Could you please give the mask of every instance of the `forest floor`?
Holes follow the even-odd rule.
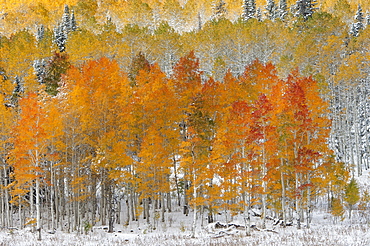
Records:
[[[178,212],[168,213],[167,222],[163,223],[159,222],[155,231],[143,221],[133,222],[128,226],[116,225],[114,233],[108,233],[104,227],[100,226],[96,226],[87,235],[74,232],[70,233],[59,231],[52,234],[45,230],[42,231],[42,241],[37,241],[37,234],[32,232],[29,228],[21,230],[0,229],[0,246],[25,246],[32,245],[55,246],[60,245],[103,246],[127,245],[164,246],[168,245],[185,246],[201,245],[218,246],[251,245],[261,246],[265,245],[272,246],[288,245],[295,246],[308,245],[312,246],[316,245],[335,246],[363,246],[370,245],[370,224],[362,223],[359,220],[360,216],[355,213],[351,222],[347,219],[334,224],[331,215],[324,213],[316,213],[309,229],[303,224],[302,229],[298,230],[295,225],[284,228],[280,226],[273,226],[273,221],[268,221],[267,226],[267,230],[261,230],[251,229],[251,236],[245,236],[245,229],[232,226],[226,226],[226,228],[216,228],[215,223],[208,225],[204,220],[204,227],[198,224],[195,238],[191,238],[191,214],[187,217]],[[255,217],[253,223],[258,228],[259,219]],[[235,220],[233,223],[237,225],[244,225]],[[219,216],[219,222],[223,217]],[[218,225],[223,224],[220,221]]]

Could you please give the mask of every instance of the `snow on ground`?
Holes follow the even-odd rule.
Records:
[[[119,225],[116,226],[116,232],[112,233],[108,233],[100,226],[94,227],[93,232],[89,232],[88,235],[58,231],[54,234],[50,234],[45,230],[42,235],[42,241],[37,241],[37,234],[31,232],[29,228],[22,230],[18,230],[0,229],[0,246],[35,246],[33,245],[51,246],[63,245],[68,246],[114,246],[119,245],[168,246],[172,245],[181,246],[206,245],[215,246],[253,245],[264,246],[278,246],[283,245],[298,246],[309,245],[338,246],[363,246],[370,245],[370,225],[365,224],[351,223],[347,220],[341,221],[334,226],[329,214],[322,213],[318,213],[313,219],[310,229],[304,228],[298,231],[295,226],[283,228],[279,226],[273,227],[272,222],[268,222],[268,229],[274,231],[262,231],[252,230],[252,235],[246,238],[244,228],[236,228],[232,226],[228,228],[216,228],[211,231],[205,222],[202,229],[200,223],[197,230],[196,238],[191,238],[191,214],[187,217],[183,216],[180,212],[175,212],[168,215],[166,223],[158,222],[157,229],[153,231],[152,227],[146,225],[143,221],[135,222],[126,227]],[[235,222],[233,223],[243,225],[242,223]],[[217,218],[222,222],[221,218]]]

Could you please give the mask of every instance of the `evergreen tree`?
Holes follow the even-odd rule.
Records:
[[[360,3],[358,6],[358,9],[355,16],[355,20],[358,22],[363,23],[364,20],[363,13]]]
[[[256,12],[256,4],[255,0],[244,0],[243,2],[242,9],[243,7],[242,19],[246,21],[251,18],[255,18]]]
[[[347,186],[345,190],[345,195],[344,199],[346,202],[348,206],[349,210],[349,217],[351,220],[351,215],[353,208],[353,207],[360,199],[359,193],[359,189],[356,181],[353,177],[350,182]]]
[[[223,0],[218,0],[220,1],[216,2],[213,4],[214,14],[212,18],[212,19],[217,20],[221,18],[225,17],[226,13],[227,13],[226,4]]]
[[[67,39],[67,33],[63,30],[63,26],[62,24],[58,24],[54,29],[54,42],[57,46],[60,52],[64,52],[66,47],[65,47]]]
[[[45,90],[48,94],[52,95],[56,95],[58,92],[59,83],[61,80],[62,75],[66,73],[70,66],[69,58],[67,54],[65,53],[59,54],[61,53],[54,53],[54,54],[49,61],[45,65],[45,74],[42,82],[44,83],[46,87]]]
[[[71,14],[70,15],[70,11],[68,5],[65,5],[64,12],[61,23],[57,25],[54,29],[54,42],[58,47],[60,52],[64,52],[66,48],[65,46],[68,38],[68,34],[73,31],[77,31],[77,24],[73,10]]]
[[[200,31],[202,28],[202,21],[200,12],[198,12],[198,30]]]
[[[149,71],[151,66],[149,62],[146,58],[143,52],[139,52],[139,54],[134,57],[133,58],[130,65],[129,69],[128,76],[131,81],[131,85],[133,86],[136,85],[136,78],[140,71],[143,70],[148,72]]]
[[[273,20],[276,18],[277,11],[276,9],[276,5],[274,1],[275,0],[267,0],[267,4],[265,10],[266,8],[266,15],[268,19]]]
[[[44,38],[45,32],[44,26],[41,24],[42,25],[38,26],[36,36],[37,41],[39,42]]]
[[[1,75],[3,80],[7,80],[8,79],[6,75],[5,71],[0,65],[0,77]]]
[[[287,4],[286,0],[280,0],[278,12],[278,17],[283,20],[287,14],[288,13],[287,8]]]
[[[45,83],[44,82],[45,74],[45,68],[46,64],[44,60],[44,59],[38,59],[34,61],[33,67],[35,71],[35,74],[37,78],[37,81],[41,84]]]
[[[76,31],[77,29],[77,23],[75,17],[73,9],[70,17],[70,30],[72,31]]]
[[[16,107],[18,106],[19,97],[20,99],[24,93],[24,87],[23,83],[19,77],[20,76],[16,76],[15,79],[14,83],[15,85],[12,95],[11,100],[11,104]]]
[[[70,14],[69,7],[68,5],[65,5],[64,9],[64,13],[62,17],[62,25],[63,31],[67,33],[71,31],[71,18]]]
[[[364,29],[364,23],[363,25],[364,19],[363,12],[360,4],[359,3],[358,8],[355,17],[354,16],[355,22],[351,25],[350,34],[351,34],[355,37],[357,37],[358,36],[360,31]]]
[[[296,16],[300,16],[304,18],[306,20],[310,17],[311,17],[313,13],[316,9],[314,6],[317,5],[317,1],[315,0],[297,0],[296,5]]]
[[[258,8],[256,12],[256,18],[260,23],[262,20],[262,12],[260,8]]]

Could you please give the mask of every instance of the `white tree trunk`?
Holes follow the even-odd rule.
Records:
[[[190,237],[195,238],[196,223],[197,211],[196,201],[195,201],[197,196],[196,187],[196,177],[195,170],[193,170],[193,189],[194,205],[194,210],[192,226],[192,236]]]
[[[38,232],[38,240],[41,240],[41,213],[40,196],[40,181],[38,176],[36,179],[36,224],[36,228]]]
[[[285,189],[284,176],[283,171],[281,171],[281,177],[282,193],[282,202],[281,200],[282,205],[282,209],[283,223],[284,228],[286,225],[286,213],[285,209],[286,210],[285,206],[286,204],[285,205],[286,199]],[[284,161],[281,157],[281,168],[283,168],[283,163]]]

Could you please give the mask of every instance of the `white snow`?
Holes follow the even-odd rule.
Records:
[[[44,245],[42,246],[72,245],[76,246],[137,245],[151,246],[174,245],[178,246],[185,245],[213,245],[217,246],[250,245],[265,245],[272,246],[289,245],[293,246],[308,245],[342,246],[370,245],[370,238],[369,225],[357,223],[355,218],[351,223],[347,220],[341,221],[334,225],[330,214],[317,212],[314,217],[310,229],[304,228],[298,231],[295,225],[284,228],[280,226],[273,226],[273,221],[268,221],[267,230],[261,230],[251,229],[252,235],[247,237],[242,223],[235,221],[228,224],[235,224],[230,226],[220,220],[219,224],[226,226],[218,229],[214,223],[208,225],[204,220],[202,228],[200,220],[197,226],[196,238],[191,238],[191,214],[187,216],[182,215],[181,212],[168,213],[165,223],[158,222],[158,227],[155,231],[152,226],[148,225],[142,220],[134,222],[127,226],[117,225],[114,233],[109,233],[104,230],[102,226],[97,226],[93,228],[93,232],[89,232],[87,235],[57,231],[53,234],[48,233],[48,230],[43,230],[42,235],[42,241],[37,241],[37,234],[32,232],[29,227],[23,230],[9,229],[0,229],[0,245],[11,246]],[[259,222],[259,218],[253,218],[252,223],[258,226]],[[354,217],[359,216],[355,210]],[[238,221],[243,221],[240,217]]]

